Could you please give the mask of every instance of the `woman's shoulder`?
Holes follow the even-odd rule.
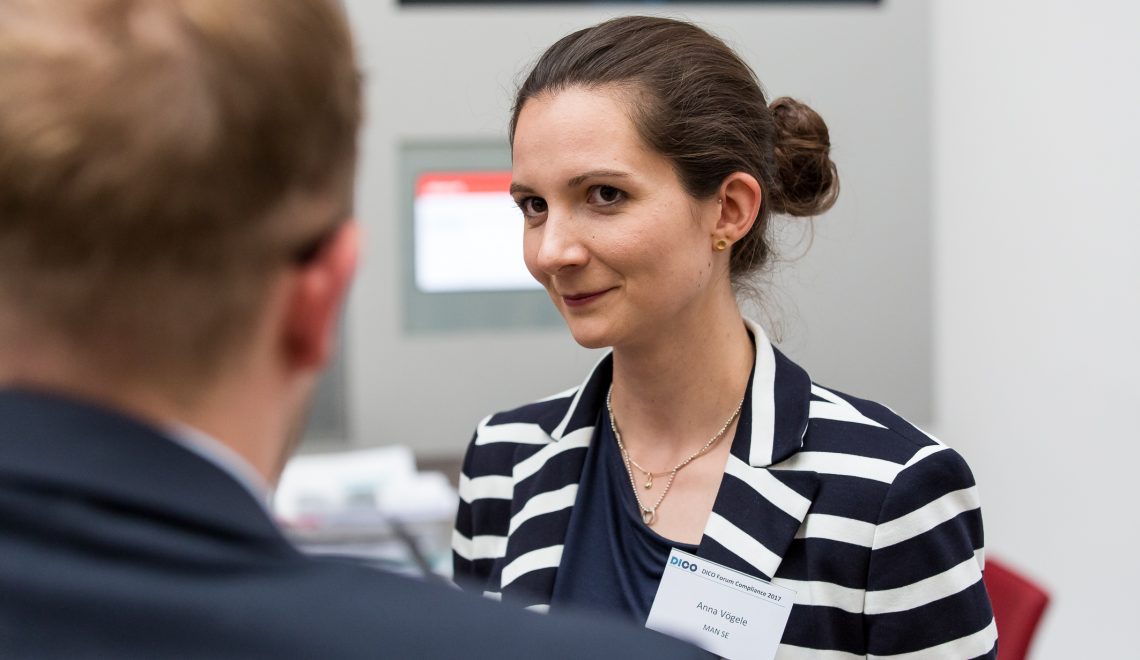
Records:
[[[808,422],[802,449],[790,460],[800,469],[812,469],[825,473],[856,477],[892,484],[906,471],[914,472],[932,470],[944,473],[956,473],[960,481],[972,484],[973,479],[968,466],[960,454],[943,442],[883,404],[857,397],[812,383]]]
[[[943,654],[955,657],[985,656],[994,645],[992,615],[982,580],[984,534],[978,489],[970,469],[959,453],[884,405],[812,383],[808,419],[801,450],[773,468],[811,472],[818,487],[797,538],[803,537],[803,548],[828,566],[828,582],[813,582],[815,605],[835,606],[845,595],[830,589],[836,584],[861,586],[856,607],[861,607],[869,647],[886,653]],[[787,562],[789,574],[797,570],[795,563]]]
[[[514,441],[525,442],[527,437],[532,437],[537,433],[543,433],[548,441],[569,412],[575,401],[579,388],[575,387],[561,392],[522,404],[512,408],[492,413],[483,418],[476,427],[474,440],[481,440],[485,443],[491,441]]]
[[[871,549],[894,548],[891,552],[924,547],[956,547],[955,562],[965,561],[982,547],[980,500],[972,471],[959,453],[885,405],[812,384],[808,422],[801,450],[772,469],[810,472],[818,476],[820,489],[813,501],[812,513],[853,520],[856,524],[823,533],[826,537]],[[955,526],[943,524],[956,519]]]
[[[498,426],[508,424],[543,424],[553,417],[564,417],[575,399],[580,388],[574,387],[545,397],[527,402],[512,408],[492,413],[479,422],[479,429],[489,426]]]
[[[469,453],[483,447],[496,447],[496,453],[501,453],[512,446],[516,448],[520,445],[537,447],[554,442],[573,429],[567,428],[573,412],[583,412],[584,405],[579,396],[581,388],[576,387],[508,409],[489,414],[478,423],[469,446]]]
[[[521,436],[523,443],[549,442],[591,426],[596,423],[596,416],[604,402],[606,392],[612,379],[612,353],[606,353],[579,385],[516,407],[491,414],[481,420],[476,430],[473,444],[482,444],[492,441],[514,441]]]
[[[577,387],[514,407],[487,415],[478,423],[467,449],[462,472],[467,477],[511,474],[516,465],[567,436],[573,429],[567,428],[573,411],[583,409]],[[582,444],[578,442],[570,443],[575,447]]]

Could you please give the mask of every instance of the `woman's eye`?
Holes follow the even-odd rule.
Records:
[[[603,206],[612,205],[625,200],[625,193],[619,189],[612,186],[604,185],[591,186],[588,192],[588,201],[593,204]]]
[[[547,205],[545,200],[539,197],[527,197],[516,201],[517,204],[525,216],[529,218],[540,216],[547,211]]]

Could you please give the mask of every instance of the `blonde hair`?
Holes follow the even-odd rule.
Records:
[[[176,370],[185,378],[205,376],[251,332],[270,278],[299,246],[340,219],[296,212],[297,202],[338,193],[349,199],[360,110],[359,77],[345,17],[331,0],[0,0],[0,313],[19,328],[46,328],[87,352],[108,350],[148,371]]]

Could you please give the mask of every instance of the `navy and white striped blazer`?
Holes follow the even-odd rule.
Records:
[[[697,555],[790,588],[798,592],[777,658],[995,658],[997,632],[983,580],[983,528],[977,492],[971,472],[960,455],[880,405],[813,385],[806,372],[773,348],[758,325],[748,322],[756,341],[750,428],[737,435]],[[461,499],[453,541],[455,577],[460,585],[540,611],[548,608],[585,459],[612,376],[612,356],[604,358],[580,387],[482,420],[465,457],[460,484]]]

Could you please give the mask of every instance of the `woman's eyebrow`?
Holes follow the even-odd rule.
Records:
[[[577,187],[586,181],[593,178],[623,178],[627,179],[631,177],[629,173],[616,170],[593,170],[571,177],[567,182],[567,187],[572,188]],[[509,188],[510,195],[521,194],[536,194],[534,189],[522,183],[512,182]]]
[[[621,171],[613,170],[593,170],[573,177],[568,180],[567,186],[571,188],[577,187],[587,180],[593,178],[629,178],[630,174]]]

